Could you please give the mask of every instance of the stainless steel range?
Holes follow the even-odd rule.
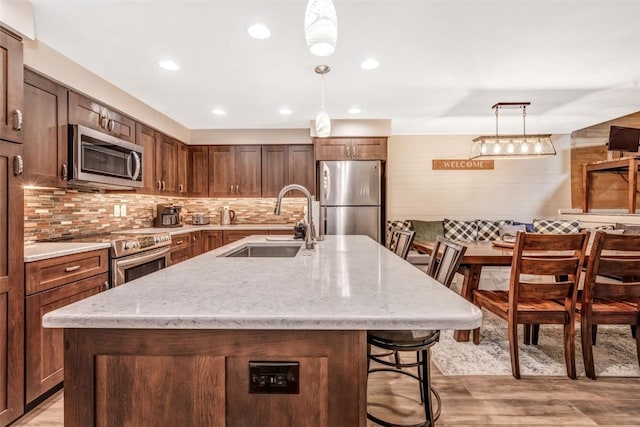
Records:
[[[170,265],[170,252],[171,238],[169,233],[140,234],[136,232],[121,232],[110,235],[111,245],[111,286],[115,287],[143,276],[167,267]]]

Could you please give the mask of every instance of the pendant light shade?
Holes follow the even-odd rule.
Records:
[[[305,19],[305,35],[308,48],[313,55],[320,56],[330,56],[335,50],[337,39],[337,15],[332,0],[309,0],[306,8]]]
[[[324,102],[324,75],[331,71],[330,67],[326,65],[320,65],[315,68],[315,73],[322,75],[322,88],[321,109],[318,113],[316,117],[315,124],[315,128],[317,137],[324,138],[329,137],[331,133],[331,123],[330,118],[328,114],[325,109]]]
[[[327,112],[323,109],[319,111],[316,117],[315,124],[316,133],[317,137],[324,138],[329,137],[331,133],[331,123],[330,118]]]

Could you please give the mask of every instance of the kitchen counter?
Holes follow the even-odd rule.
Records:
[[[79,243],[71,241],[61,241],[59,242],[31,242],[24,245],[24,262],[32,262],[67,255],[111,247],[109,242],[85,242]],[[228,225],[208,224],[206,225],[186,225],[181,227],[169,228],[157,228],[153,227],[134,229],[121,230],[113,233],[129,233],[136,234],[159,233],[168,233],[172,236],[195,231],[214,230],[290,230],[293,236],[293,225],[287,224],[254,224]]]
[[[217,256],[249,242],[266,242],[266,236],[252,236],[115,288],[48,314],[44,318],[44,327],[80,328],[245,329],[473,329],[481,324],[481,313],[479,309],[366,236],[329,236],[312,251],[301,250],[294,258],[229,258]]]
[[[44,242],[40,243],[34,243],[26,244],[24,248],[24,262],[32,262],[57,257],[96,250],[112,247],[110,243],[83,243],[61,242]]]
[[[301,250],[292,258],[236,258],[219,256],[248,243],[282,245],[292,242],[267,242],[268,236],[251,236],[46,314],[43,320],[44,327],[64,328],[65,356],[65,427],[93,425],[98,418],[105,425],[187,425],[232,426],[309,425],[347,427],[366,427],[367,329],[471,329],[480,326],[482,315],[478,308],[366,236],[328,236],[311,251]]]

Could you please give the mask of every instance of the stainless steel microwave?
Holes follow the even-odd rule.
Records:
[[[143,147],[95,130],[79,125],[69,125],[68,137],[69,141],[69,153],[68,157],[69,165],[69,183],[73,185],[103,188],[108,189],[128,189],[142,187],[142,164],[144,152]]]

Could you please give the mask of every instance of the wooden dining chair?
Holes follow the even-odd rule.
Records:
[[[636,342],[636,349],[639,366],[640,364],[640,298],[640,235],[624,234],[609,234],[603,231],[597,231],[589,256],[581,300],[577,303],[577,308],[581,321],[581,340],[584,364],[587,377],[596,379],[592,346],[595,336],[597,325],[602,324],[631,325]]]
[[[516,378],[520,378],[520,371],[518,347],[518,325],[560,324],[564,326],[564,349],[567,374],[571,379],[576,379],[575,356],[575,312],[577,293],[577,286],[583,265],[589,235],[588,231],[572,234],[541,234],[518,231],[513,251],[512,266],[508,291],[475,290],[473,299],[476,305],[493,313],[507,321],[512,374]],[[473,331],[474,344],[479,344],[479,327]],[[536,275],[535,279],[531,280],[531,275]]]
[[[391,231],[391,237],[389,243],[388,249],[392,251],[403,259],[406,259],[412,244],[413,240],[415,236],[415,232],[408,230],[404,230],[397,228],[393,228]]]
[[[379,372],[390,372],[399,373],[416,379],[420,386],[420,393],[425,413],[425,423],[418,425],[425,426],[433,426],[441,412],[441,399],[437,390],[431,385],[430,366],[430,348],[438,342],[440,334],[440,330],[378,330],[376,331],[368,331],[367,336],[368,348],[368,360],[372,360],[386,366],[385,368],[368,369],[368,373]],[[432,253],[428,274],[443,285],[449,288],[467,247],[439,237]],[[394,357],[393,362],[371,353],[371,345],[383,349],[390,350]],[[387,422],[369,413],[368,418],[381,425],[392,427],[404,427],[404,425]],[[416,358],[404,363],[398,356],[399,352],[415,352]],[[410,371],[402,370],[406,368],[417,368],[417,375]],[[434,412],[433,398],[437,405]],[[416,427],[415,423],[408,427]]]

